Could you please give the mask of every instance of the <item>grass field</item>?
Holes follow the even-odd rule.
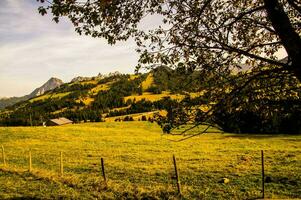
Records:
[[[154,78],[152,73],[151,72],[141,84],[143,91],[147,90],[149,88],[153,85],[154,85]]]
[[[65,92],[65,93],[49,94],[45,94],[34,98],[29,100],[30,103],[41,100],[44,100],[50,98],[54,99],[55,98],[61,98],[70,94],[70,92]]]
[[[101,84],[96,86],[97,87],[92,88],[90,92],[91,92],[92,95],[96,95],[99,91],[104,91],[109,90],[109,83],[105,84]]]
[[[178,199],[172,159],[172,154],[176,156],[182,188],[183,199],[256,199],[261,197],[261,169],[260,150],[264,150],[266,175],[270,180],[266,185],[266,198],[301,198],[301,136],[238,135],[219,133],[210,133],[180,142],[172,142],[167,139],[180,139],[182,136],[171,136],[162,135],[160,128],[153,123],[145,122],[107,122],[105,123],[92,123],[54,127],[26,127],[0,128],[0,145],[4,146],[6,157],[7,165],[0,164],[0,199],[19,199],[24,198],[47,199],[164,199]],[[108,183],[107,188],[102,181],[100,170],[100,157],[104,158]],[[64,160],[64,177],[59,177],[59,155],[61,150],[63,152]],[[28,153],[30,149],[32,153],[33,170],[30,174],[28,170]],[[222,178],[228,178],[230,183],[219,183]],[[212,128],[209,132],[218,132]]]

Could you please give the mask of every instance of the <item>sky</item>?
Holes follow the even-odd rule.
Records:
[[[74,28],[70,22],[62,19],[58,25],[51,19],[51,15],[41,16],[37,10],[41,4],[34,0],[0,0],[0,97],[22,96],[31,93],[35,88],[39,87],[52,77],[56,77],[66,82],[70,82],[72,78],[79,76],[95,76],[99,73],[106,74],[117,71],[124,73],[133,73],[138,60],[138,55],[135,51],[136,46],[133,40],[125,42],[120,42],[115,45],[111,46],[103,39],[86,36],[81,36],[75,33]],[[163,21],[158,15],[141,22],[141,28],[145,30],[152,29]],[[280,58],[284,57],[285,51],[283,50],[278,53]]]
[[[0,97],[20,96],[28,94],[52,77],[56,77],[66,82],[77,76],[95,76],[99,73],[106,74],[110,72],[118,71],[122,73],[134,73],[135,68],[138,59],[138,55],[135,51],[135,43],[131,40],[124,42],[120,42],[113,46],[107,44],[104,39],[81,36],[75,33],[74,28],[68,20],[62,21],[58,24],[51,20],[51,15],[43,16],[37,13],[37,9],[40,4],[33,0],[0,0]]]

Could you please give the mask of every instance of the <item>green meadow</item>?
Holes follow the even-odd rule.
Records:
[[[264,150],[266,182],[265,187],[265,197],[271,199],[293,199],[301,198],[301,136],[291,135],[242,135],[223,133],[211,128],[208,133],[179,142],[171,141],[182,139],[182,136],[170,136],[162,134],[161,128],[154,123],[146,122],[107,122],[79,124],[56,127],[0,127],[0,143],[4,148],[6,165],[3,164],[2,156],[0,153],[0,199],[20,199],[25,198],[32,199],[257,199],[261,198],[261,150]],[[176,156],[182,192],[182,197],[178,195],[172,156]],[[107,181],[107,185],[103,180],[100,161],[103,157]],[[63,152],[64,175],[60,176],[60,152]],[[30,150],[32,155],[32,172],[28,171],[28,156]],[[224,183],[222,178],[227,178],[230,182]],[[201,131],[202,127],[196,131]]]

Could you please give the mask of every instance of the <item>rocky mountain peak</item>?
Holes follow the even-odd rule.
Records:
[[[63,81],[57,78],[53,77],[51,78],[44,84],[40,87],[35,89],[29,96],[31,97],[29,98],[41,95],[50,90],[52,90],[58,87],[63,84]]]
[[[80,76],[73,78],[71,81],[71,83],[75,82],[88,81],[92,79],[91,77],[85,77]]]

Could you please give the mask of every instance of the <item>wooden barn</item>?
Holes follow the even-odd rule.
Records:
[[[62,125],[71,124],[74,122],[66,118],[62,117],[61,118],[51,119],[46,122],[46,125],[49,126],[58,126]]]

